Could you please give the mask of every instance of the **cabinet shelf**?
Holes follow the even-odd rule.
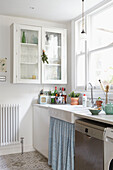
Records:
[[[34,79],[30,77],[26,78],[25,77],[21,79],[27,80],[31,80],[35,81],[39,79]]]
[[[61,66],[61,64],[46,64],[44,65],[51,66]]]
[[[38,44],[26,43],[19,43],[23,46],[32,46],[37,47],[38,45]]]
[[[32,63],[28,62],[22,62],[19,64],[30,65],[34,65],[39,63],[37,62],[30,62]]]
[[[45,47],[51,47],[51,45],[46,45],[45,43]],[[61,46],[57,46],[57,48],[61,48]]]

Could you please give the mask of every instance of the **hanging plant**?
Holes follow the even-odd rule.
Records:
[[[49,64],[47,54],[46,56],[44,49],[43,52],[41,56],[42,58],[43,63],[47,62],[45,63]]]

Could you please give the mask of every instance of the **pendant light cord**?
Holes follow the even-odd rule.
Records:
[[[82,0],[82,32],[80,33],[85,33],[84,26],[85,26],[84,17],[84,0]]]

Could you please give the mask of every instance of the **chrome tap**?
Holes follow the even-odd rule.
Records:
[[[93,87],[91,83],[88,84],[91,86],[91,101],[92,107],[94,107],[93,94]]]

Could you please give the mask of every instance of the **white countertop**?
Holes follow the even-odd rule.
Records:
[[[69,115],[70,113],[71,118],[70,119],[73,119],[73,120],[71,120],[71,122],[72,124],[75,120],[77,116],[79,118],[84,118],[96,121],[105,123],[113,125],[113,115],[106,115],[104,111],[102,111],[98,114],[100,115],[92,115],[88,109],[89,109],[88,107],[86,108],[81,105],[72,105],[68,104],[64,105],[47,104],[33,104],[34,106],[43,107],[51,108],[54,112],[52,112],[51,117],[53,113],[53,118],[55,114],[56,117],[55,109],[57,111],[61,111],[61,110],[66,113],[67,111]],[[74,116],[75,118],[74,120],[73,117]]]

